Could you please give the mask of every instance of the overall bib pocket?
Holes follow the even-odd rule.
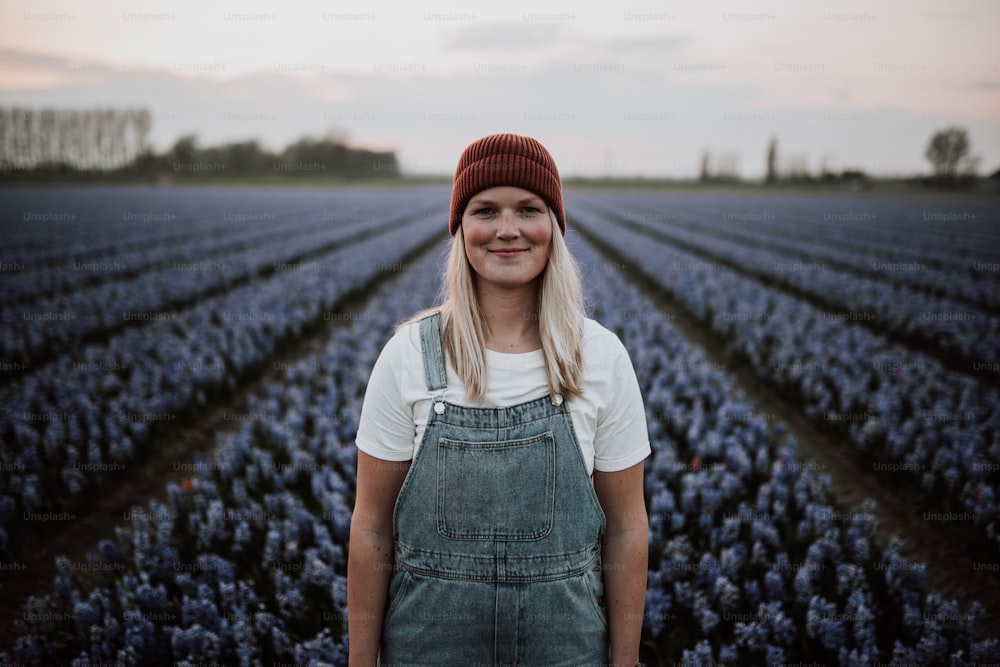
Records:
[[[485,539],[515,541],[538,540],[549,534],[553,526],[555,502],[555,438],[550,430],[538,435],[521,439],[484,442],[469,442],[439,437],[438,452],[436,521],[438,531],[442,536],[455,539]]]

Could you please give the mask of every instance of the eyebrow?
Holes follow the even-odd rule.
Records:
[[[469,205],[475,204],[482,205],[491,205],[495,206],[497,204],[493,200],[482,198],[474,198],[469,201]],[[521,199],[516,202],[517,205],[522,205],[528,203],[544,202],[540,197],[534,196],[530,196]]]

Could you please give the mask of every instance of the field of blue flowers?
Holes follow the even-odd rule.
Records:
[[[242,419],[217,433],[214,451],[204,451],[164,496],[133,509],[130,522],[57,559],[57,575],[24,604],[0,664],[47,665],[346,665],[346,568],[356,452],[352,442],[369,371],[394,324],[435,299],[445,245],[446,188],[357,191],[114,188],[25,190],[0,192],[2,369],[0,384],[0,577],[31,577],[32,563],[18,546],[25,529],[82,512],[126,467],[171,434],[173,424],[231,400],[246,378],[268,366],[277,349],[321,332],[324,343],[272,375],[248,396]],[[939,516],[964,517],[969,549],[985,568],[998,566],[1000,457],[997,334],[1000,243],[996,202],[791,197],[581,193],[567,194],[568,242],[582,269],[592,316],[618,334],[629,349],[642,387],[654,455],[646,462],[645,488],[651,531],[643,652],[651,664],[983,665],[1000,663],[1000,640],[977,637],[983,606],[959,604],[926,590],[924,564],[904,560],[897,543],[877,544],[875,503],[839,510],[826,479],[799,457],[780,420],[766,419],[726,373],[684,338],[639,286],[663,289],[701,327],[725,338],[733,353],[819,427],[835,429],[856,456],[891,471],[885,482]],[[344,311],[346,298],[364,298],[363,309]]]

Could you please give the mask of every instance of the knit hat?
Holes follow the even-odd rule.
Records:
[[[451,234],[455,234],[469,200],[479,192],[495,186],[513,186],[522,188],[539,196],[553,211],[564,236],[566,227],[558,170],[549,152],[536,139],[509,133],[488,135],[472,143],[463,151],[456,170],[451,200],[449,230]]]

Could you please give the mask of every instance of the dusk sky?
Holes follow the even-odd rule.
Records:
[[[36,107],[147,107],[153,114],[151,141],[155,150],[166,150],[181,134],[196,133],[201,146],[255,138],[274,150],[302,136],[342,132],[353,145],[395,150],[405,172],[452,174],[460,151],[475,138],[500,130],[535,136],[551,150],[564,176],[585,175],[693,177],[697,174],[702,153],[734,156],[744,179],[763,176],[768,139],[778,138],[779,161],[805,159],[810,170],[859,168],[877,175],[929,173],[924,151],[932,132],[954,124],[967,129],[983,175],[1000,168],[1000,4],[994,0],[793,1],[546,3],[513,1],[475,4],[447,1],[250,2],[13,0],[0,4],[0,104]]]

